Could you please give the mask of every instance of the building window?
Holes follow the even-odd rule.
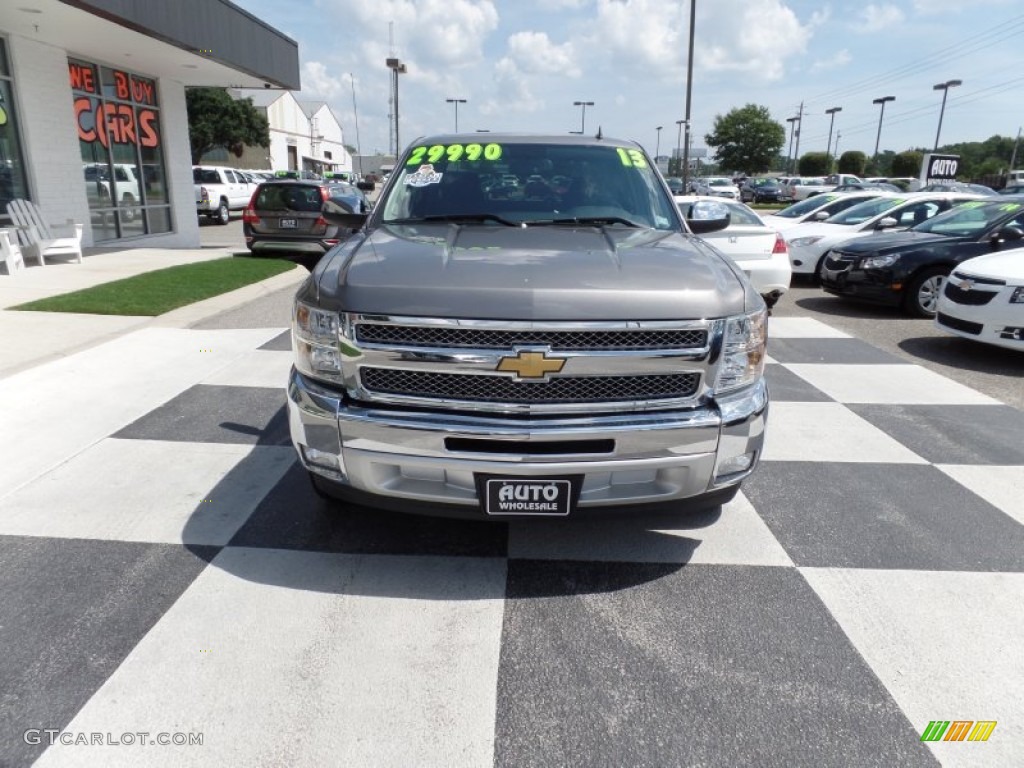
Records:
[[[130,72],[69,58],[68,66],[86,188],[95,242],[171,231],[170,208],[162,146],[159,103],[155,80]]]
[[[0,217],[7,221],[6,206],[11,200],[28,197],[25,168],[17,122],[17,117],[14,99],[14,86],[9,67],[5,40],[0,37]]]
[[[324,155],[325,159],[329,160],[333,159],[331,151],[324,151]]]

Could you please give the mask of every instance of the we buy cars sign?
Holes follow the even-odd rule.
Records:
[[[924,185],[934,182],[956,180],[959,164],[959,156],[953,155],[933,154],[929,153],[924,156],[921,168],[920,183]]]

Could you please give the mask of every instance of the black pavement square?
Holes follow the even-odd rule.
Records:
[[[834,402],[832,398],[780,364],[767,364],[765,368],[765,375],[771,400],[779,402]]]
[[[195,385],[113,435],[118,438],[219,443],[231,443],[269,445],[290,445],[290,440],[283,394],[280,390],[258,387]]]
[[[797,566],[860,568],[1024,572],[1024,527],[934,467],[927,465],[789,462],[763,462],[758,471],[744,482],[743,492]]]
[[[258,349],[276,351],[292,351],[291,338],[291,331],[289,330],[281,333],[259,347]]]
[[[911,405],[849,404],[848,408],[927,460],[937,464],[971,464],[1024,465],[1024,413],[1012,407],[1003,405]]]
[[[908,720],[800,574],[795,569],[744,566],[577,563],[510,560],[499,671],[494,765],[700,766],[778,765],[783,766],[912,766],[937,764]]]
[[[48,744],[26,744],[22,734],[28,729],[60,729],[66,726],[150,629],[192,583],[218,551],[215,547],[185,547],[178,545],[0,536],[0,713],[0,766],[31,765]]]
[[[305,469],[297,462],[264,499],[231,541],[229,546],[241,546],[356,554],[422,555],[452,555],[486,557],[503,557],[507,553],[508,527],[504,522],[461,520],[406,514],[322,499],[313,490]]]
[[[768,337],[767,354],[780,363],[821,364],[905,364],[906,361],[858,339],[812,338],[789,339]]]

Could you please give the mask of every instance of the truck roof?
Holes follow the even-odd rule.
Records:
[[[471,143],[486,144],[490,143],[543,144],[562,144],[570,146],[600,146],[605,145],[631,147],[640,146],[636,141],[607,137],[554,134],[506,132],[475,133],[463,134],[450,133],[422,136],[412,141],[410,145],[433,144]]]

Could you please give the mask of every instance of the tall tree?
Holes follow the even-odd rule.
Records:
[[[266,117],[255,108],[250,98],[234,100],[223,88],[188,88],[186,94],[192,164],[198,164],[204,154],[214,149],[222,147],[240,157],[246,145],[266,147],[270,145],[269,127]]]
[[[894,156],[892,164],[892,175],[895,177],[917,177],[920,173],[923,156],[921,152],[911,150],[899,153]]]
[[[716,114],[712,133],[705,135],[706,145],[715,149],[718,163],[724,169],[751,174],[768,171],[785,144],[785,129],[781,124],[773,120],[767,107],[751,104],[735,109],[724,116]]]

